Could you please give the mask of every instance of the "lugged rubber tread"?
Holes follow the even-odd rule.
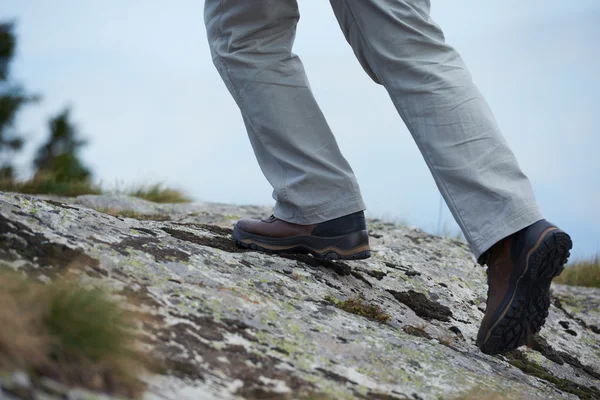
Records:
[[[571,238],[562,230],[551,231],[530,257],[530,262],[528,270],[518,284],[514,298],[505,315],[493,329],[488,339],[479,347],[485,354],[497,354],[507,352],[526,344],[528,337],[539,332],[545,323],[550,305],[550,287],[553,278],[558,276],[562,273],[570,255],[572,244]]]

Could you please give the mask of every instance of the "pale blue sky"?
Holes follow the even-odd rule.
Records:
[[[99,2],[72,0],[1,0],[0,19],[13,18],[18,21],[19,50],[13,74],[29,88],[43,93],[45,101],[21,114],[18,125],[33,139],[19,161],[23,165],[43,138],[47,117],[69,103],[73,106],[73,116],[90,143],[83,155],[98,179],[107,184],[163,181],[183,188],[197,199],[221,202],[271,204],[271,190],[256,164],[238,111],[210,61],[203,23],[203,1],[197,0],[106,0]],[[432,1],[433,17],[444,29],[448,41],[459,50],[492,107],[504,133],[533,184],[546,217],[570,232],[575,240],[575,256],[587,256],[600,250],[600,167],[597,159],[600,140],[596,118],[600,112],[600,2],[594,0],[559,1],[555,0]],[[369,81],[346,44],[327,2],[299,0],[302,15],[295,51],[302,57],[317,97],[343,151],[356,172],[371,215],[399,219],[434,233],[437,228],[439,194],[422,158],[383,89]],[[446,208],[443,216],[449,230],[457,230]]]

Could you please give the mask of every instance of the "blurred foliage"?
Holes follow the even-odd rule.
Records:
[[[6,80],[8,76],[8,71],[10,62],[14,54],[16,46],[16,40],[14,35],[12,31],[13,29],[13,22],[0,22],[0,80]]]
[[[70,197],[88,194],[101,194],[102,190],[99,186],[92,184],[89,180],[79,181],[59,181],[54,176],[46,174],[38,174],[32,179],[25,181],[17,181],[11,178],[0,179],[0,191],[17,192],[27,194],[50,194]]]
[[[34,161],[36,169],[35,176],[44,175],[49,175],[53,177],[56,182],[79,182],[88,181],[91,176],[90,171],[83,165],[78,156],[78,151],[87,143],[79,137],[79,133],[74,125],[70,120],[70,111],[68,108],[49,120],[49,137],[46,143],[41,146]]]
[[[25,104],[37,101],[38,97],[34,95],[27,94],[21,86],[10,81],[10,65],[14,56],[16,48],[16,38],[13,32],[14,26],[12,22],[1,22],[0,25],[0,177],[5,178],[12,178],[14,175],[14,170],[11,163],[14,153],[22,149],[24,143],[24,139],[16,133],[13,126],[16,116]]]
[[[9,81],[10,66],[17,48],[17,39],[15,35],[13,22],[0,22],[0,191],[10,191],[31,194],[50,194],[66,196],[75,196],[87,194],[99,194],[103,192],[100,187],[91,183],[92,173],[82,162],[79,155],[80,150],[88,143],[80,137],[78,129],[71,120],[71,111],[68,107],[49,119],[48,126],[49,130],[47,140],[38,148],[33,164],[35,171],[32,179],[24,181],[16,180],[12,157],[24,147],[24,138],[16,133],[13,126],[17,115],[24,105],[38,100],[38,96],[28,95],[22,87]],[[127,190],[124,194],[160,203],[175,203],[190,202],[189,198],[181,191],[158,184],[152,185],[140,185]]]
[[[10,81],[10,66],[16,52],[17,44],[13,22],[0,22],[0,179],[4,187],[12,185],[16,188],[24,188],[31,192],[40,193],[47,189],[49,193],[73,191],[65,186],[57,187],[56,184],[70,182],[80,183],[89,180],[91,174],[89,170],[83,166],[78,157],[78,152],[86,143],[78,137],[78,132],[70,120],[70,110],[66,109],[49,120],[49,137],[47,141],[38,151],[34,164],[36,170],[34,179],[25,183],[10,182],[16,177],[12,161],[14,154],[23,148],[24,138],[15,131],[14,124],[17,115],[24,105],[38,100],[38,96],[29,95],[21,86]]]

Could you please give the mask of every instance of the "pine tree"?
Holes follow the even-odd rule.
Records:
[[[38,97],[27,94],[21,86],[10,82],[9,76],[10,68],[10,64],[14,56],[16,47],[16,38],[13,32],[13,24],[9,22],[2,22],[0,25],[0,179],[13,179],[14,171],[11,161],[13,155],[23,147],[24,139],[15,132],[13,125],[18,112],[26,103],[37,101]]]
[[[87,168],[83,166],[78,156],[78,152],[80,148],[86,145],[86,141],[79,138],[79,132],[70,120],[70,110],[67,108],[56,116],[50,119],[49,124],[50,135],[47,143],[41,146],[34,161],[37,176],[49,175],[58,182],[76,182],[87,181],[91,177],[91,173]]]

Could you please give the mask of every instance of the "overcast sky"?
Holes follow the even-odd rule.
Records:
[[[248,141],[239,112],[211,62],[203,22],[203,0],[106,0],[94,2],[77,0],[1,0],[0,19],[16,19],[19,49],[12,76],[44,96],[43,102],[22,113],[17,125],[32,140],[18,161],[23,168],[45,135],[47,117],[72,104],[74,118],[90,145],[82,154],[98,180],[107,185],[162,181],[184,189],[196,199],[232,203],[272,204],[271,188],[261,174]],[[600,112],[600,2],[596,0],[432,1],[433,17],[445,31],[447,41],[459,50],[491,106],[524,171],[529,175],[546,217],[573,235],[576,256],[583,257],[600,251],[600,135],[597,119]],[[362,70],[346,42],[326,1],[299,0],[302,15],[295,50],[303,60],[315,93],[346,157],[353,165],[371,215],[402,221],[434,233],[437,229],[439,194],[420,154],[382,87],[375,85]],[[446,208],[443,219],[448,231],[458,230]]]

